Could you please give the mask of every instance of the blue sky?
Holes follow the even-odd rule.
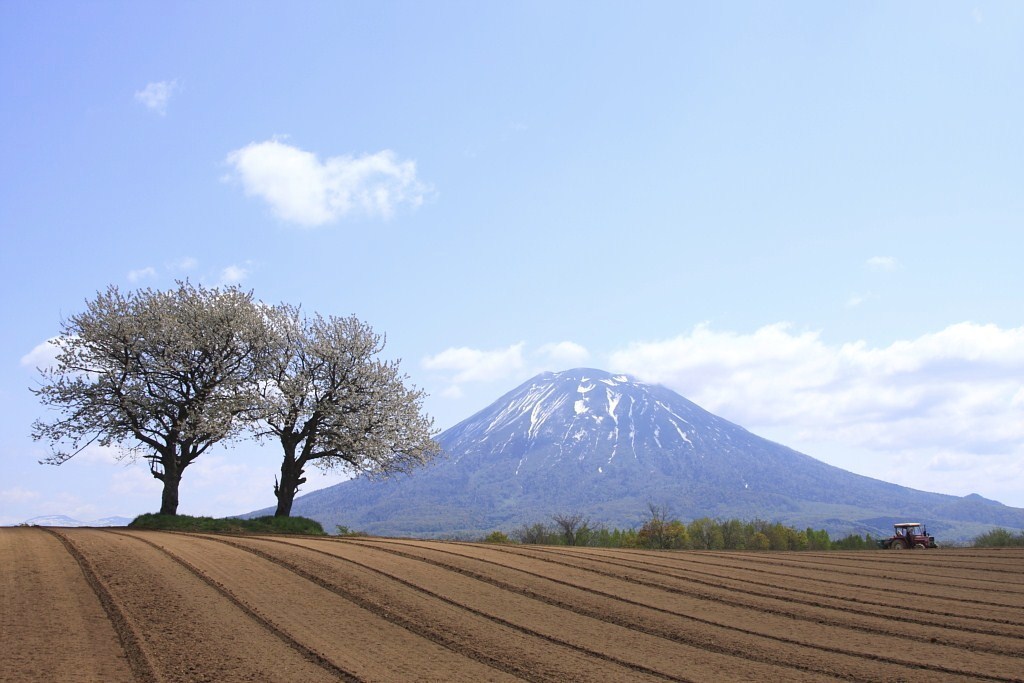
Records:
[[[44,414],[29,392],[61,320],[106,286],[166,288],[180,277],[210,285],[239,283],[267,302],[292,302],[325,314],[356,315],[387,336],[387,351],[430,396],[425,406],[441,429],[454,425],[537,372],[589,365],[665,384],[710,410],[760,434],[854,472],[934,491],[981,495],[1024,507],[1024,191],[1024,6],[1019,3],[740,3],[474,2],[272,3],[30,2],[0,3],[0,145],[0,211],[4,328],[0,343],[0,524],[52,513],[91,519],[156,510],[160,489],[142,464],[118,463],[110,451],[91,450],[59,468],[36,464],[47,450],[29,438],[31,420]],[[205,455],[184,475],[181,513],[226,515],[272,504],[277,451],[244,444]],[[313,474],[310,489],[340,480]]]

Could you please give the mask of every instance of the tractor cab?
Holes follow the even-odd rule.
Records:
[[[933,548],[937,547],[933,536],[928,535],[926,527],[920,523],[914,522],[894,523],[894,535],[888,539],[879,540],[879,546],[884,549],[896,550]]]

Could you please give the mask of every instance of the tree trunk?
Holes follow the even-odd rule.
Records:
[[[160,515],[176,515],[179,499],[179,487],[181,478],[180,473],[176,471],[173,474],[165,472],[163,479],[163,487]]]
[[[150,457],[150,470],[153,476],[163,483],[161,506],[159,514],[164,515],[176,515],[179,502],[179,488],[182,472],[184,468],[179,461],[175,447],[171,446],[166,449],[162,449],[158,456]]]
[[[278,500],[275,516],[282,517],[290,516],[294,498],[300,486],[305,483],[306,479],[302,477],[304,462],[295,458],[293,449],[291,453],[286,452],[282,462],[280,482],[275,481],[274,492]]]

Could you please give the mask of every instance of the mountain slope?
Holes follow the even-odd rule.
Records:
[[[96,527],[125,526],[132,521],[131,518],[121,517],[109,517],[85,522],[71,518],[65,515],[49,515],[45,516],[37,516],[22,523],[31,526],[74,527]]]
[[[708,412],[670,390],[593,368],[540,374],[438,437],[448,457],[410,475],[388,481],[352,480],[297,498],[292,513],[318,519],[328,530],[339,524],[377,534],[436,536],[476,534],[544,520],[559,512],[582,512],[594,522],[626,528],[641,523],[649,503],[665,504],[675,517],[763,518],[793,525],[828,529],[832,533],[882,533],[894,518],[920,518],[941,538],[965,538],[997,525],[1024,529],[1024,512],[977,496],[961,497],[923,492],[850,473],[765,439]]]

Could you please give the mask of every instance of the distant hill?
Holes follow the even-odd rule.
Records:
[[[293,514],[315,518],[331,531],[339,524],[376,534],[430,537],[467,536],[547,520],[555,513],[582,512],[594,523],[624,528],[642,524],[649,502],[667,506],[672,515],[685,520],[702,517],[776,520],[795,527],[826,528],[833,536],[851,533],[889,534],[893,520],[923,521],[939,541],[964,540],[997,526],[1024,530],[1024,511],[973,495],[963,497],[925,492],[850,473],[760,437],[705,410],[669,389],[592,368],[540,374],[437,437],[448,456],[412,474],[383,482],[358,478],[296,498]]]
[[[85,522],[62,515],[50,515],[46,516],[39,516],[25,521],[23,524],[34,526],[75,527],[100,527],[125,526],[133,520],[131,518],[121,517],[109,517]]]

